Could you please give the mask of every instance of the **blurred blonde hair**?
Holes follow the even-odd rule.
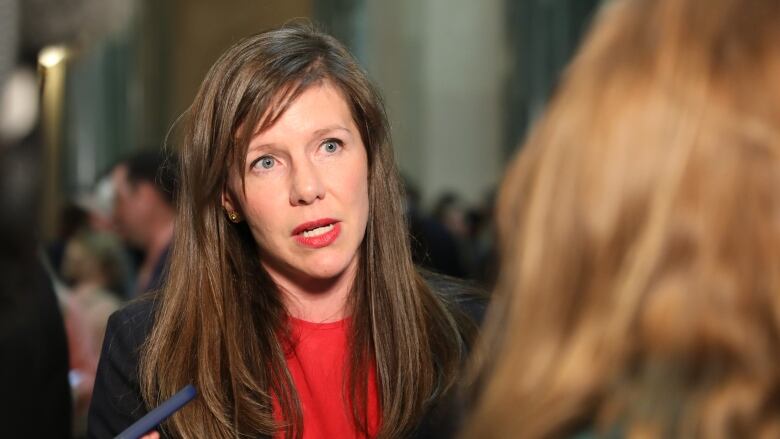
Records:
[[[615,0],[605,5],[549,107],[509,169],[498,199],[498,222],[503,262],[494,303],[489,310],[482,357],[475,362],[479,387],[473,416],[464,437],[556,437],[579,432],[597,432],[628,437],[776,437],[780,435],[780,115],[780,0]]]

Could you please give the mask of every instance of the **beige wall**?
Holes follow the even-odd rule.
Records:
[[[478,202],[498,179],[503,169],[503,97],[506,74],[506,54],[504,0],[427,0],[425,12],[422,89],[426,99],[421,118],[424,127],[422,140],[425,146],[425,161],[427,165],[425,184],[427,195],[435,197],[443,191],[453,190],[471,202]]]
[[[421,59],[422,18],[419,12],[422,8],[422,3],[418,0],[397,0],[395,1],[368,1],[366,5],[366,32],[364,44],[363,62],[372,80],[379,86],[384,97],[392,132],[396,156],[400,169],[416,183],[421,185],[420,176],[425,175],[426,165],[423,155],[424,147],[421,143],[422,129],[420,116],[423,96],[420,89],[422,72]]]
[[[200,84],[211,65],[226,48],[243,37],[283,23],[297,17],[309,17],[312,9],[311,0],[174,0],[171,29],[169,74],[171,79],[169,108],[178,115],[190,105]]]
[[[391,1],[369,0],[366,14],[368,22],[365,61],[368,71],[383,91],[392,127],[399,166],[418,186],[425,200],[430,203],[444,191],[454,191],[473,203],[477,203],[498,180],[503,169],[504,91],[507,68],[507,45],[505,39],[505,0],[401,0]]]

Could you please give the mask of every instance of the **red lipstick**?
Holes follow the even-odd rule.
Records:
[[[304,223],[298,226],[293,230],[292,234],[295,240],[302,245],[311,248],[321,248],[329,245],[335,241],[340,234],[340,224],[337,220],[329,218],[324,218],[313,221]]]

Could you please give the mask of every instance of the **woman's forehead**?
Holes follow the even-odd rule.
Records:
[[[273,137],[277,134],[308,133],[315,133],[340,129],[354,132],[356,128],[351,108],[340,89],[327,82],[322,82],[306,88],[285,103],[273,120],[261,120],[256,126],[252,136],[252,143],[259,137]]]
[[[331,93],[335,93],[351,109],[349,96],[338,82],[328,77],[323,77],[312,81],[300,80],[290,82],[275,91],[270,99],[262,99],[254,101],[255,107],[252,112],[255,116],[254,125],[254,133],[264,130],[273,125],[278,118],[282,117],[287,110],[298,102],[301,96],[315,90],[322,89],[326,89]]]

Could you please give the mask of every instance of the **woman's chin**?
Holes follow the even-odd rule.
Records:
[[[334,280],[346,273],[349,265],[347,264],[335,264],[332,263],[328,264],[319,264],[312,266],[302,267],[301,272],[307,277],[313,279],[326,281],[327,280]]]
[[[356,273],[357,261],[357,255],[338,251],[332,251],[303,257],[291,258],[287,260],[282,259],[269,263],[270,261],[263,263],[264,266],[276,281],[282,285],[289,283],[303,285],[307,284],[315,288],[321,288],[323,283],[336,282],[345,276],[352,277]],[[312,283],[321,285],[316,287]]]

